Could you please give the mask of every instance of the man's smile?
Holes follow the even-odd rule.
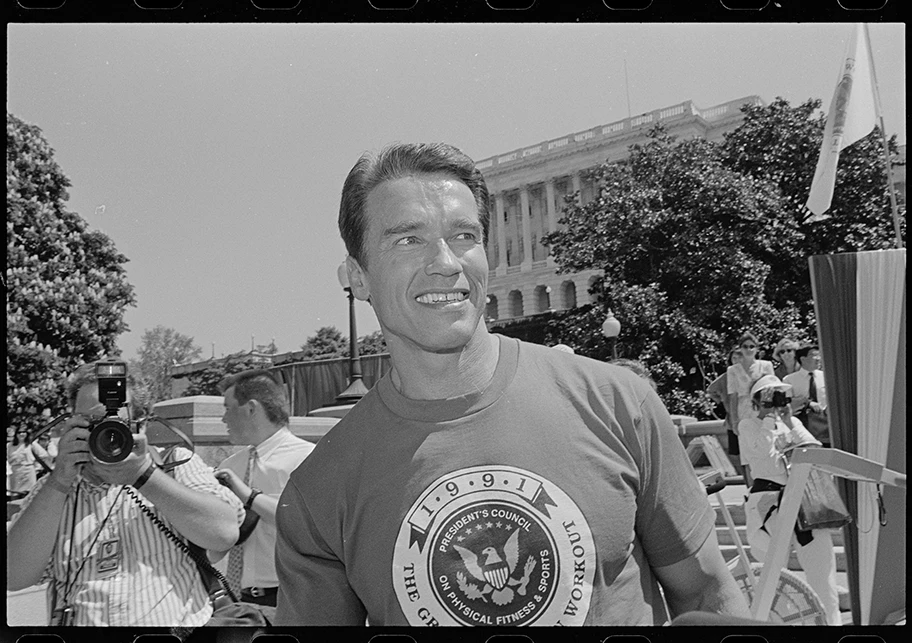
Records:
[[[418,303],[427,304],[433,304],[461,302],[468,298],[468,292],[464,291],[448,291],[446,292],[431,292],[420,295],[415,298]]]

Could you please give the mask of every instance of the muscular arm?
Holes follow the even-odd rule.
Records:
[[[697,611],[710,612],[744,618],[751,618],[747,601],[739,589],[721,554],[714,529],[699,550],[693,555],[681,561],[667,566],[654,568],[654,571],[663,589],[673,618],[686,612]]]
[[[63,511],[66,495],[48,484],[44,484],[35,494],[28,505],[20,513],[8,533],[7,542],[7,566],[8,590],[19,590],[39,583],[51,557],[56,540],[60,518]]]

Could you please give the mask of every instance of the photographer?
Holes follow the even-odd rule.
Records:
[[[788,476],[786,454],[798,446],[821,445],[792,413],[790,406],[792,399],[792,386],[783,382],[773,375],[767,375],[755,382],[750,390],[751,400],[758,416],[741,420],[739,430],[742,457],[751,468],[754,478],[745,507],[748,540],[752,555],[761,562],[765,559],[772,534],[779,528],[793,528],[778,525],[778,507]],[[824,529],[815,529],[809,532],[798,532],[793,530],[791,544],[806,575],[807,580],[823,604],[829,626],[841,624],[836,576],[836,563],[831,531]]]
[[[196,562],[164,530],[204,548],[227,550],[238,539],[238,527],[245,516],[241,502],[218,482],[200,457],[183,448],[175,448],[169,462],[184,461],[167,473],[155,463],[162,459],[156,448],[148,445],[144,433],[132,433],[132,448],[117,461],[103,462],[97,458],[107,455],[94,441],[90,448],[91,429],[102,422],[133,428],[125,403],[117,412],[119,421],[101,387],[93,364],[80,367],[67,383],[67,396],[73,416],[66,420],[53,473],[43,477],[25,500],[8,533],[8,590],[16,590],[47,581],[51,625],[170,626],[194,627],[207,624],[213,610]],[[125,364],[115,362],[124,368],[120,386],[126,386]]]

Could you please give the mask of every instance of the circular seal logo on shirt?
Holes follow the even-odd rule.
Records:
[[[582,625],[588,612],[596,556],[590,529],[580,509],[560,488],[540,476],[516,467],[492,465],[463,469],[443,476],[430,485],[411,507],[399,530],[393,558],[393,580],[399,604],[410,624],[441,625]]]

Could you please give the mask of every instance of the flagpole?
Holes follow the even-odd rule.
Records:
[[[887,182],[888,191],[890,199],[896,246],[898,248],[903,248],[902,244],[898,210],[892,176],[892,169],[880,99],[871,41],[868,23],[863,23],[867,44],[871,68],[872,82],[874,89],[875,109],[879,121]]]

